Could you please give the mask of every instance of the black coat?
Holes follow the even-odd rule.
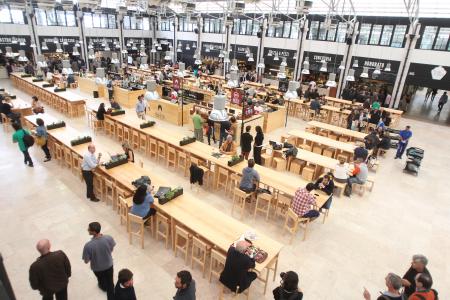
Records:
[[[240,293],[247,289],[250,285],[253,280],[256,279],[256,274],[253,272],[248,272],[248,270],[255,267],[255,261],[246,255],[237,251],[234,247],[230,247],[228,251],[224,269],[220,276],[220,282],[230,289],[231,291],[235,292],[238,285],[239,287],[239,293]]]
[[[251,145],[253,140],[253,136],[250,133],[246,132],[242,134],[241,139],[241,144],[242,152],[250,152],[251,150]]]

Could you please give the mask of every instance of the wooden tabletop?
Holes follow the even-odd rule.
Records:
[[[326,95],[325,100],[333,102],[335,102],[347,105],[357,106],[361,106],[363,104],[358,102],[353,103],[352,101],[338,98],[327,96]]]
[[[19,98],[15,98],[17,99],[11,99],[12,109],[16,109],[20,110],[25,109],[29,109],[31,108],[31,104]]]
[[[355,138],[355,139],[364,140],[366,134],[361,132],[356,131],[333,125],[316,121],[311,121],[307,123],[308,125],[317,128],[319,128],[332,131],[333,132],[347,136]]]
[[[290,131],[289,130],[288,134],[293,136],[317,143],[340,150],[345,152],[352,153],[353,153],[354,150],[356,146],[349,143],[347,143],[339,141],[326,137],[307,132],[301,130],[295,129]]]

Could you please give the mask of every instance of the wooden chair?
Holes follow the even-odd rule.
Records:
[[[350,138],[347,136],[340,136],[338,139],[338,141],[345,142],[349,142]]]
[[[72,153],[70,149],[66,147],[64,147],[64,165],[68,167],[70,169],[72,169]]]
[[[225,192],[227,191],[228,187],[229,173],[227,169],[219,167],[218,170],[217,185],[217,189],[219,189],[222,187],[223,187]]]
[[[225,264],[226,258],[223,254],[218,251],[214,249],[211,250],[210,259],[210,267],[209,278],[209,282],[211,282],[212,275],[216,276],[219,279],[220,275],[224,268]]]
[[[174,147],[170,146],[168,146],[167,149],[167,167],[171,168],[170,167],[172,166],[176,171],[177,165],[177,159],[176,150]]]
[[[312,152],[315,153],[322,155],[322,152],[324,148],[323,146],[316,144],[313,147]]]
[[[180,251],[185,254],[184,255],[185,262],[187,265],[188,261],[188,255],[189,251],[190,241],[192,237],[187,231],[177,225],[175,225],[175,231],[174,236],[175,234],[174,241],[174,254],[176,258],[177,256],[178,251]]]
[[[230,194],[232,195],[234,188],[239,188],[240,182],[242,177],[239,174],[235,173],[231,173],[230,178]]]
[[[147,135],[142,133],[140,133],[139,136],[139,150],[146,154],[148,153],[147,142]]]
[[[334,157],[336,149],[334,148],[326,148],[325,150],[324,148],[322,155],[325,156],[332,158]]]
[[[83,180],[81,167],[82,159],[83,158],[79,157],[76,153],[73,153],[72,156],[72,172],[81,180]]]
[[[131,143],[131,147],[136,150],[137,149],[139,149],[140,138],[139,137],[139,132],[137,130],[133,130],[132,133],[131,139],[132,137]]]
[[[306,164],[306,162],[299,159],[295,159],[290,163],[289,170],[291,172],[297,174],[301,174],[302,170]]]
[[[250,291],[251,286],[239,294],[238,292],[239,290],[239,286],[237,286],[236,289],[236,291],[232,291],[232,295],[230,299],[238,299],[242,298],[241,295],[242,295],[246,296],[246,300],[248,300],[249,299]],[[226,288],[222,283],[220,283],[219,292],[219,300],[223,300],[224,294],[224,290],[226,289],[228,290],[227,286]]]
[[[118,197],[119,201],[119,210],[118,208],[120,219],[120,225],[121,225],[125,224],[126,226],[127,232],[128,230],[128,215],[129,211],[127,203],[123,197],[121,196]]]
[[[241,190],[238,187],[234,188],[233,197],[233,202],[231,214],[233,214],[233,212],[236,205],[241,211],[241,216],[240,218],[242,221],[244,213],[245,209],[245,204],[248,198],[249,199],[252,195],[252,193],[247,193]]]
[[[286,161],[287,160],[282,157],[274,157],[272,160],[272,167],[278,171],[281,171],[286,170],[286,165],[287,165]]]
[[[163,141],[159,141],[157,142],[158,148],[158,161],[162,160],[164,162],[166,159],[166,143],[162,142]]]
[[[185,177],[187,175],[188,171],[188,158],[186,153],[182,151],[180,151],[178,152],[177,163],[177,167],[180,171],[180,168],[183,172],[183,176]]]
[[[123,126],[123,141],[125,141],[129,143],[130,143],[131,137],[130,133],[131,129],[129,127],[125,126]]]
[[[151,217],[146,219],[144,219],[131,213],[128,213],[128,227],[129,241],[130,245],[132,244],[132,240],[133,236],[139,237],[141,240],[141,248],[144,249],[144,243],[145,223],[149,220],[151,225]],[[136,225],[138,230],[134,231],[132,230],[132,226],[133,226]]]
[[[153,158],[158,159],[158,145],[156,139],[149,137],[148,146],[148,153],[150,156],[150,158]]]
[[[266,217],[266,221],[268,221],[269,217],[270,210],[273,197],[271,194],[265,193],[259,193],[256,199],[255,207],[254,212],[254,218],[256,218],[256,216],[257,212],[261,212],[265,213]]]
[[[310,165],[306,166],[305,166],[302,171],[302,176],[305,180],[310,181],[312,181],[314,177],[315,169],[315,168]]]
[[[194,267],[194,263],[196,263],[202,267],[202,276],[204,279],[206,269],[207,257],[209,253],[211,250],[211,246],[206,243],[197,237],[193,235],[192,241],[191,262],[191,266],[192,270]]]
[[[291,235],[290,242],[288,243],[292,244],[292,241],[297,232],[299,227],[303,227],[304,231],[303,242],[306,238],[308,225],[310,220],[309,218],[302,218],[297,215],[290,207],[287,212],[287,213],[283,229],[287,230]]]
[[[124,138],[124,126],[121,124],[117,123],[116,126],[116,138],[119,140],[117,141],[123,142]]]
[[[290,206],[292,201],[292,197],[288,196],[284,194],[278,193],[278,194],[275,200],[276,200],[275,207],[275,216],[278,217],[282,216],[283,222],[285,219],[285,217]]]
[[[156,238],[158,242],[160,237],[165,241],[166,248],[168,248],[170,239],[170,223],[169,219],[165,216],[158,212],[156,214],[156,224],[155,226]]]
[[[110,204],[113,205],[114,199],[114,189],[115,191],[114,185],[112,181],[106,178],[104,178],[103,183],[103,199],[102,199],[108,206],[110,202]]]

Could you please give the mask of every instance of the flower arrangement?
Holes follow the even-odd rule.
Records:
[[[83,137],[79,137],[76,139],[70,141],[71,146],[75,146],[86,143],[92,142],[92,138],[89,136],[85,136]]]
[[[47,130],[49,130],[65,127],[66,125],[64,121],[59,121],[61,122],[56,122],[55,124],[55,122],[46,126]]]

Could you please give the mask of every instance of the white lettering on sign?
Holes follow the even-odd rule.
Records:
[[[209,44],[205,43],[203,47],[205,48],[203,49],[209,49],[215,51],[223,50],[223,47],[225,46],[221,45],[213,44]]]
[[[290,56],[288,51],[277,50],[273,50],[269,49],[268,52],[268,54],[272,54],[270,55],[274,56],[278,54],[279,57],[284,57],[288,58]]]
[[[368,61],[364,61],[364,67],[372,67],[376,68],[378,66],[382,69],[383,69],[385,65],[386,64],[382,62]]]

